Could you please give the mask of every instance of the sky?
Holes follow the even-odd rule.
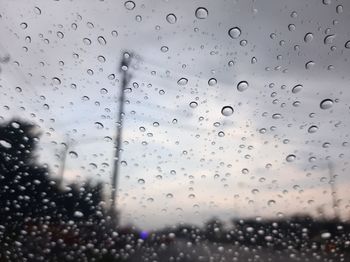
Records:
[[[65,182],[91,180],[104,182],[110,188],[118,103],[122,76],[118,68],[122,52],[128,51],[134,55],[128,71],[132,77],[126,93],[123,127],[123,141],[117,203],[123,224],[132,224],[149,229],[180,222],[200,224],[214,216],[227,220],[236,217],[281,217],[297,213],[307,213],[320,217],[317,210],[322,207],[327,217],[333,215],[329,174],[334,175],[342,220],[350,217],[348,161],[349,155],[349,65],[350,49],[345,45],[350,39],[350,2],[330,0],[326,5],[321,0],[303,1],[184,1],[93,1],[10,1],[0,0],[0,93],[0,110],[1,122],[17,116],[33,121],[41,127],[43,132],[40,142],[40,162],[49,164],[54,176],[58,176],[64,141],[70,140],[64,175]],[[221,112],[224,107],[232,108],[234,112],[228,111]],[[248,84],[245,89],[238,84],[244,81]],[[321,106],[325,99],[331,100]]]

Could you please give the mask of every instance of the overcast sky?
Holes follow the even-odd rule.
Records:
[[[57,157],[67,136],[75,141],[68,150],[74,152],[67,157],[65,176],[66,181],[93,179],[103,180],[109,187],[113,160],[113,148],[117,105],[121,76],[118,67],[122,50],[128,50],[135,54],[130,71],[132,78],[125,108],[122,162],[119,180],[118,203],[124,223],[134,223],[143,228],[151,228],[182,221],[200,223],[213,216],[224,218],[252,216],[274,217],[300,212],[316,214],[316,209],[322,205],[327,215],[332,215],[329,181],[329,162],[332,164],[337,186],[342,218],[348,218],[350,213],[348,161],[349,157],[349,111],[350,43],[347,49],[346,44],[350,39],[350,2],[334,1],[323,5],[322,0],[302,1],[174,1],[134,1],[135,6],[124,1],[67,1],[0,1],[0,68],[1,115],[4,121],[13,116],[19,116],[39,124],[43,130],[40,161],[49,164],[52,171],[57,173],[59,162]],[[221,111],[224,106],[232,106],[234,112],[226,117]],[[321,109],[320,102],[330,98],[329,108]],[[245,80],[249,87],[238,90],[237,85]],[[189,81],[184,85],[177,83],[182,77]]]

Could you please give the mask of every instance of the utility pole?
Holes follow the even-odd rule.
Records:
[[[122,77],[120,94],[119,97],[119,107],[117,113],[116,139],[115,142],[115,151],[113,171],[112,177],[111,206],[111,211],[114,216],[114,219],[117,219],[116,202],[117,182],[119,169],[120,157],[120,153],[122,146],[122,136],[123,122],[123,118],[125,99],[125,91],[131,78],[131,74],[128,71],[132,56],[132,55],[126,52],[123,52],[121,62],[119,68],[119,72],[121,72]],[[118,221],[115,222],[118,224]]]
[[[331,190],[332,204],[335,219],[338,220],[340,217],[338,203],[337,204],[338,198],[335,183],[335,178],[333,174],[334,170],[333,164],[330,162],[328,163],[329,175],[329,182]]]
[[[66,162],[69,146],[69,141],[67,138],[67,142],[61,144],[65,147],[64,148],[61,152],[60,157],[61,162],[60,166],[59,175],[61,185],[63,182],[65,168]]]

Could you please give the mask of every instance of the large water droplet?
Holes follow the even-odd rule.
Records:
[[[309,70],[313,68],[315,66],[315,62],[313,61],[308,61],[305,65],[305,69]]]
[[[138,179],[138,183],[141,184],[145,184],[145,180],[143,179]]]
[[[171,13],[167,15],[166,18],[167,22],[171,24],[175,24],[177,21],[177,16],[176,18],[175,14]]]
[[[78,158],[78,154],[74,151],[70,151],[69,154],[70,157],[75,159]]]
[[[241,29],[237,27],[232,27],[234,28],[230,28],[228,32],[229,36],[234,39],[237,39],[241,34]]]
[[[231,106],[224,106],[221,111],[221,114],[225,116],[229,116],[233,114],[234,110]]]
[[[237,86],[237,90],[241,92],[242,92],[248,89],[249,85],[247,81],[242,81],[238,83]]]
[[[91,45],[91,40],[88,38],[83,38],[83,43],[86,45]]]
[[[301,84],[299,84],[295,86],[292,88],[292,93],[296,94],[297,93],[301,91],[303,87]]]
[[[177,82],[177,84],[183,86],[187,84],[188,83],[188,79],[184,78],[180,78]]]
[[[345,43],[345,48],[350,49],[350,40]]]
[[[207,18],[208,14],[208,10],[207,9],[203,7],[198,7],[200,8],[197,8],[195,12],[195,16],[199,19],[203,19]]]
[[[286,159],[287,162],[293,162],[296,158],[297,157],[293,154],[291,154],[287,156]]]
[[[208,81],[208,85],[211,86],[213,86],[217,84],[217,80],[214,78],[210,78]]]
[[[4,140],[0,140],[0,146],[4,147],[4,148],[8,149],[12,148],[12,147],[11,143],[8,142]]]
[[[320,106],[320,108],[326,110],[324,109],[328,109],[332,107],[334,102],[332,101],[334,100],[328,99],[323,99],[325,100],[321,101]]]
[[[314,38],[313,33],[310,32],[308,33],[304,36],[304,41],[307,43],[311,42],[313,39]]]
[[[98,39],[99,44],[104,45],[106,45],[106,41],[104,37],[103,36],[99,36]]]
[[[135,7],[136,6],[134,2],[132,1],[126,1],[124,4],[125,8],[128,10],[133,10]]]
[[[103,124],[99,122],[95,122],[95,127],[98,129],[103,129],[104,128]]]
[[[198,103],[194,101],[190,102],[189,106],[192,108],[196,108],[198,105]]]
[[[313,133],[317,132],[318,128],[317,126],[313,125],[308,128],[308,133]]]
[[[327,35],[324,39],[324,44],[332,44],[336,36],[337,35],[333,34],[331,35]]]

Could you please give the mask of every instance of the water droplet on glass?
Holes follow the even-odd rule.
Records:
[[[305,69],[309,70],[313,67],[315,66],[315,62],[314,61],[310,61],[305,64]]]
[[[308,33],[304,36],[304,41],[307,43],[311,42],[313,39],[314,38],[313,33],[310,32]]]
[[[74,213],[74,217],[80,218],[84,216],[84,214],[80,211],[75,211]]]
[[[63,39],[64,38],[64,34],[60,31],[59,30],[56,34],[58,38]]]
[[[161,49],[162,52],[164,53],[168,51],[170,49],[166,46],[162,46]]]
[[[343,12],[343,6],[342,5],[338,5],[336,8],[336,12],[339,14]]]
[[[327,232],[325,232],[321,234],[321,238],[324,239],[329,239],[331,237],[331,233]]]
[[[226,134],[222,131],[218,132],[218,134],[219,137],[224,137],[225,135]]]
[[[270,200],[267,202],[268,206],[272,206],[276,204],[276,201],[274,200]]]
[[[237,90],[241,92],[242,92],[248,89],[249,85],[247,81],[242,81],[238,83],[237,86]]]
[[[83,43],[86,45],[91,45],[91,40],[88,38],[83,38]]]
[[[99,122],[95,122],[95,127],[98,129],[103,129],[104,128],[103,124]]]
[[[104,37],[103,36],[99,36],[98,39],[99,44],[104,45],[106,45],[106,41]]]
[[[230,106],[224,106],[221,111],[221,114],[225,116],[229,116],[233,114],[234,111],[232,107]]]
[[[229,36],[234,39],[237,39],[241,34],[241,29],[237,27],[232,27],[234,28],[230,28],[228,32]]]
[[[328,109],[332,107],[334,102],[332,101],[334,100],[328,99],[323,99],[325,100],[321,101],[320,106],[320,108],[326,110],[324,109]]]
[[[74,151],[70,151],[69,154],[70,157],[75,159],[78,158],[78,154]]]
[[[213,86],[217,84],[217,80],[214,78],[210,78],[208,81],[208,85],[211,86]]]
[[[324,44],[332,44],[336,36],[334,35],[336,34],[331,34],[333,35],[327,35],[324,39]]]
[[[41,13],[41,9],[39,7],[35,7],[34,9],[34,13],[38,15],[42,14]]]
[[[167,22],[171,24],[175,24],[177,21],[177,16],[176,18],[175,14],[171,13],[167,15],[166,18]]]
[[[289,32],[290,31],[294,31],[296,28],[297,27],[293,24],[289,24],[288,27]]]
[[[8,142],[4,140],[0,140],[0,146],[4,147],[4,148],[8,149],[12,148],[12,145]]]
[[[350,49],[350,40],[345,43],[345,48]]]
[[[126,1],[124,4],[125,8],[128,10],[133,10],[135,7],[136,6],[134,2],[132,1]]]
[[[287,162],[293,162],[296,158],[297,157],[293,154],[291,154],[287,156],[286,159]]]
[[[138,179],[138,183],[141,184],[145,184],[145,180],[143,179]]]
[[[308,133],[313,133],[317,132],[318,128],[317,126],[313,125],[314,126],[310,126],[308,129]]]
[[[301,84],[299,84],[295,86],[292,88],[292,93],[296,94],[297,93],[301,91],[303,87]]]
[[[203,7],[198,7],[200,8],[197,8],[195,12],[195,16],[199,19],[203,19],[207,18],[208,14],[208,10],[207,9]]]
[[[187,84],[188,83],[188,79],[184,78],[180,78],[177,82],[177,84],[183,86]]]
[[[20,24],[20,26],[22,29],[26,29],[28,27],[27,23],[24,23],[24,22]]]
[[[171,198],[173,198],[173,194],[169,193],[165,196],[170,199]]]
[[[189,106],[192,108],[196,108],[198,105],[198,103],[194,101],[190,102]]]
[[[53,84],[58,85],[62,84],[61,83],[61,81],[58,77],[54,77],[52,78]]]
[[[331,4],[331,0],[322,0],[322,3],[325,5],[330,5]]]

